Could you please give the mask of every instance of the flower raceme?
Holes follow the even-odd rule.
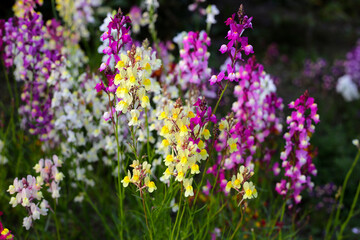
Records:
[[[160,132],[160,135],[164,137],[162,144],[163,152],[165,156],[164,162],[167,168],[160,180],[167,182],[171,177],[175,177],[175,181],[182,182],[185,189],[185,197],[193,196],[192,176],[200,173],[199,166],[202,160],[206,160],[209,156],[206,147],[206,140],[210,138],[210,133],[207,127],[208,121],[216,122],[216,118],[212,113],[211,108],[207,107],[204,99],[199,99],[194,105],[197,114],[194,114],[189,107],[182,106],[179,98],[174,105],[174,103],[170,103],[168,107],[159,115],[159,119],[164,123]]]
[[[314,185],[311,179],[311,175],[315,176],[317,173],[316,167],[312,162],[312,158],[313,154],[310,143],[310,136],[315,130],[314,122],[316,124],[320,122],[317,112],[317,105],[312,97],[309,97],[307,90],[299,99],[289,104],[289,108],[294,109],[290,116],[287,117],[288,131],[283,135],[286,142],[285,146],[285,150],[281,153],[282,167],[284,170],[285,179],[276,184],[276,190],[280,195],[290,197],[288,198],[293,198],[296,204],[300,203],[301,199],[302,199],[301,192],[306,189],[312,189]],[[279,170],[276,164],[275,169],[279,174]]]
[[[128,187],[130,183],[135,185],[139,191],[141,191],[145,188],[147,188],[148,192],[152,193],[153,191],[157,189],[156,184],[152,181],[150,181],[151,169],[151,165],[146,161],[140,163],[139,160],[134,160],[132,164],[130,166],[133,170],[132,169],[132,174],[128,169],[128,174],[124,177],[122,181],[121,181],[124,187]]]
[[[130,28],[131,27],[126,25],[131,23],[130,17],[123,15],[120,8],[118,12],[112,18],[110,15],[110,21],[106,22],[107,26],[105,27],[106,31],[102,34],[101,39],[105,45],[103,48],[103,54],[107,55],[108,57],[104,59],[106,61],[101,64],[99,70],[102,71],[106,70],[105,74],[109,81],[108,85],[111,89],[112,83],[111,79],[113,79],[115,72],[114,74],[113,64],[120,61],[120,54],[125,46],[129,45],[132,41],[132,40],[129,34]],[[98,83],[97,89],[101,90],[100,86],[103,83]]]
[[[242,197],[242,199],[239,204],[245,199],[248,199],[257,198],[258,193],[253,183],[248,181],[252,175],[255,173],[251,171],[249,167],[245,168],[242,164],[238,170],[237,174],[232,176],[231,181],[227,182],[225,191],[229,193],[231,189],[235,189]]]
[[[225,171],[229,171],[237,169],[241,164],[251,168],[257,161],[268,163],[274,151],[268,148],[265,144],[271,135],[279,134],[282,130],[279,117],[277,116],[277,112],[283,109],[282,99],[276,95],[276,88],[271,77],[264,72],[262,65],[257,63],[254,57],[250,57],[244,66],[239,67],[240,78],[234,89],[234,95],[237,99],[232,105],[233,113],[220,121],[219,126],[220,133],[215,144],[215,149],[220,153],[216,164],[209,168],[208,173],[220,176],[220,186],[224,191],[225,185]],[[220,174],[214,170],[219,168]]]
[[[252,28],[252,17],[249,18],[244,12],[241,5],[239,10],[237,14],[233,13],[232,17],[228,18],[225,22],[230,28],[226,37],[229,41],[228,43],[221,46],[219,50],[222,54],[227,54],[231,61],[231,65],[229,62],[226,66],[227,72],[225,75],[225,71],[221,71],[218,75],[213,75],[209,80],[211,85],[221,82],[223,79],[231,81],[239,81],[240,75],[235,68],[235,62],[243,60],[242,53],[243,51],[247,55],[254,53],[252,45],[248,44],[248,38],[242,36],[243,32],[248,28]],[[239,19],[236,22],[236,16]]]
[[[117,101],[116,106],[116,111],[126,113],[130,110],[131,112],[131,120],[128,125],[137,125],[137,121],[139,114],[138,108],[146,108],[149,106],[150,102],[147,92],[151,90],[152,86],[150,78],[152,71],[158,69],[161,64],[160,60],[156,59],[155,52],[151,53],[151,48],[137,47],[133,46],[127,55],[121,53],[121,60],[117,62],[115,67],[118,71],[114,78],[113,84]]]
[[[40,173],[40,175],[36,177],[29,175],[25,178],[20,179],[15,178],[13,185],[10,185],[8,191],[12,195],[16,193],[16,197],[11,197],[10,204],[14,207],[21,205],[27,209],[29,215],[23,219],[23,226],[28,230],[36,219],[40,219],[40,215],[47,215],[48,208],[50,208],[48,201],[44,199],[41,189],[44,185],[48,187],[48,191],[52,194],[52,198],[56,199],[60,197],[59,191],[60,189],[59,185],[60,181],[65,177],[60,171],[59,173],[58,167],[61,167],[62,163],[55,154],[53,160],[47,159],[41,159],[38,164],[36,164],[34,168],[37,173]]]

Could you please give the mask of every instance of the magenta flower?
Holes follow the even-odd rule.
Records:
[[[315,103],[313,98],[309,97],[308,92],[305,92],[299,99],[289,104],[289,108],[295,109],[287,119],[288,131],[283,135],[286,142],[285,149],[281,154],[280,159],[282,159],[282,167],[284,170],[284,175],[286,178],[281,180],[276,186],[276,191],[281,195],[285,197],[292,198],[296,204],[300,203],[302,198],[301,192],[306,189],[312,189],[314,184],[311,181],[311,175],[315,176],[317,173],[315,166],[312,162],[313,153],[311,149],[310,140],[310,134],[314,133],[315,128],[313,122],[316,124],[319,122],[319,116],[317,113],[317,104]],[[280,171],[274,166],[274,172]]]

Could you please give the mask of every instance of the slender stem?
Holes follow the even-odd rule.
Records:
[[[342,206],[345,193],[346,186],[351,174],[355,167],[359,159],[360,155],[360,150],[359,150],[354,161],[345,178],[344,182],[342,186],[342,189],[340,197],[339,205],[338,205],[334,221],[334,224],[331,232],[330,233],[330,238],[335,230],[335,229],[338,225],[340,215],[340,211]]]
[[[175,239],[173,237],[174,235],[178,220],[179,216],[179,213],[181,209],[181,203],[183,192],[183,187],[181,184],[181,189],[179,203],[179,207],[176,218],[175,222],[171,235],[171,239]]]
[[[152,234],[148,223],[147,212],[145,206],[145,198],[142,192],[142,190],[140,190],[140,196],[142,200],[143,207],[146,223],[146,224],[150,237],[150,239],[154,239],[152,237]]]
[[[55,6],[55,0],[51,0],[53,14],[55,19],[58,20],[58,19]]]
[[[56,227],[57,237],[58,240],[61,240],[60,233],[59,225],[58,220],[56,214],[56,205],[57,207],[56,202],[56,201],[54,198],[54,216],[53,214],[54,218]]]
[[[275,223],[273,224],[272,225],[270,229],[270,232],[268,234],[269,239],[275,227],[277,221],[281,212],[284,207],[285,205],[286,207],[286,201],[285,199],[282,207],[281,210],[280,209],[276,215],[276,217],[273,222]]]
[[[118,117],[116,112],[116,118],[115,123],[113,120],[113,127],[115,132],[115,136],[117,145],[117,176],[118,174],[117,178],[119,203],[119,211],[121,222],[120,227],[120,231],[119,236],[120,234],[120,239],[123,239],[123,225],[124,221],[123,210],[123,192],[121,182],[120,171],[121,167],[120,162],[120,154],[121,150],[118,135]]]
[[[231,239],[229,240],[234,239],[235,236],[237,232],[241,226],[243,218],[243,214],[242,209],[240,211],[241,217],[239,222],[238,223],[236,228],[234,232],[230,238]]]
[[[227,88],[229,83],[229,80],[228,80],[222,92],[221,93],[221,94],[218,100],[214,109],[213,114],[215,115],[217,109],[221,99],[222,99],[223,95]]]
[[[186,205],[187,202],[185,202],[183,208],[180,219],[178,226],[179,224],[176,236],[176,238],[177,240],[180,232],[181,224],[183,217],[186,207],[187,203]]]
[[[7,85],[11,100],[13,100],[13,95],[11,87],[8,76],[7,71],[5,67],[4,61],[2,59],[2,65],[3,71],[6,81]]]
[[[87,194],[87,193],[83,188],[83,191],[86,197],[85,199],[86,199],[95,211],[100,218],[102,222],[105,227],[105,228],[114,239],[116,239],[116,236],[115,235],[110,228],[107,223],[107,222],[93,202],[92,202]]]
[[[341,226],[340,232],[338,236],[336,237],[340,240],[342,239],[342,236],[343,232],[345,229],[348,223],[353,216],[354,210],[356,206],[357,201],[360,193],[360,182],[359,182],[355,196],[353,200],[353,201],[350,212],[349,213],[346,220],[345,221]]]
[[[145,110],[145,120],[147,135],[147,153],[149,162],[150,164],[152,159],[150,159],[150,141],[149,143],[150,135],[149,129],[148,118],[148,111],[146,107]]]
[[[281,224],[283,221],[283,219],[285,211],[286,201],[285,201],[282,207],[280,220]],[[279,232],[279,239],[282,240],[282,225]]]

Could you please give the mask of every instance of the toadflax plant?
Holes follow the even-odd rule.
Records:
[[[310,144],[310,137],[315,131],[315,124],[319,123],[320,119],[317,113],[318,105],[314,102],[314,98],[310,97],[308,92],[305,92],[300,98],[290,103],[288,107],[293,110],[290,116],[287,117],[286,121],[288,125],[288,132],[284,133],[284,138],[286,141],[285,148],[280,157],[282,161],[281,165],[284,170],[284,178],[280,182],[276,184],[276,191],[285,198],[293,199],[297,205],[302,200],[301,192],[306,189],[312,189],[314,185],[311,179],[311,175],[316,176],[317,172],[316,168],[312,161],[313,151]],[[282,170],[276,169],[277,173]]]
[[[52,159],[40,159],[39,163],[35,165],[34,170],[40,174],[36,177],[29,175],[25,178],[19,179],[15,178],[13,185],[10,185],[8,191],[12,195],[16,194],[16,197],[11,197],[10,203],[14,208],[18,205],[25,207],[29,215],[23,219],[23,225],[27,230],[33,225],[33,221],[39,219],[41,215],[47,215],[48,210],[50,206],[47,200],[45,200],[44,196],[41,190],[43,186],[47,187],[48,192],[50,192],[53,199],[58,199],[60,196],[60,189],[59,183],[64,179],[64,174],[58,170],[62,165],[62,161],[58,159],[58,158],[55,154]]]

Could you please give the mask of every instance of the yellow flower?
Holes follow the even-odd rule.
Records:
[[[236,139],[230,138],[227,142],[230,148],[230,153],[232,153],[236,151],[238,151],[237,143],[238,139],[237,137]]]
[[[170,178],[171,175],[172,177],[173,173],[173,166],[170,166],[165,170],[164,175],[164,179],[166,180]]]
[[[122,182],[124,187],[127,187],[130,182],[131,182],[129,176],[125,176],[123,180],[120,182]]]
[[[226,185],[226,189],[225,187],[226,192],[230,192],[230,191],[232,187],[232,182],[230,181],[228,181]]]
[[[147,92],[148,91],[151,89],[151,83],[150,79],[146,78],[145,78],[142,83],[144,86]]]
[[[228,130],[229,126],[227,121],[226,120],[222,120],[219,124],[219,130],[221,131]]]
[[[165,135],[170,133],[168,132],[170,132],[168,127],[166,126],[168,125],[164,125],[161,130],[161,135]]]
[[[114,83],[115,85],[119,85],[122,79],[122,78],[120,74],[116,74],[114,79]]]
[[[148,188],[148,190],[151,194],[154,190],[158,189],[157,188],[154,182],[152,181],[150,181],[149,177],[146,177],[145,180],[145,184]]]
[[[256,198],[258,194],[257,193],[257,189],[256,191],[255,187],[252,182],[246,182],[243,184],[243,188],[245,193],[243,197],[243,199],[249,199]]]
[[[183,185],[185,189],[185,197],[192,196],[194,195],[192,184],[193,179],[192,178],[190,179],[184,179],[183,184]]]
[[[167,115],[164,110],[158,117],[158,120],[166,119],[167,117]]]
[[[200,155],[202,160],[206,160],[208,157],[209,156],[206,150],[207,149],[203,149],[200,151]]]
[[[200,167],[196,164],[193,164],[191,167],[191,174],[199,174],[200,173],[199,168]]]
[[[130,126],[135,126],[139,125],[140,122],[138,120],[139,114],[140,114],[138,110],[131,110],[130,115],[131,113],[131,119],[129,123],[127,124]]]
[[[199,149],[201,149],[205,148],[205,144],[204,143],[201,139],[198,144],[197,144]]]
[[[204,129],[202,133],[202,134],[207,141],[211,135],[209,130],[208,129]]]
[[[135,168],[136,168],[140,165],[139,160],[133,160],[133,162],[130,166],[130,167]]]
[[[147,62],[144,67],[145,70],[149,72],[151,71],[151,65]]]
[[[168,147],[170,144],[168,140],[167,139],[163,139],[162,144],[163,147]]]
[[[186,165],[188,161],[187,157],[186,156],[182,156],[184,157],[181,157],[181,161],[180,161],[182,165]]]
[[[129,105],[126,101],[122,100],[121,101],[117,103],[116,107],[116,111],[121,111],[122,113],[126,113],[128,110]]]
[[[125,67],[125,65],[124,61],[120,61],[122,60],[118,61],[118,62],[115,67],[116,68],[120,70],[121,68]]]
[[[172,162],[173,164],[174,159],[172,155],[167,155],[167,156],[164,161],[166,166],[169,166]]]
[[[189,111],[188,114],[188,118],[194,118],[195,116],[195,114],[191,111]]]
[[[187,132],[188,134],[188,129],[186,125],[183,124],[180,128],[180,136],[186,136]]]
[[[144,95],[141,100],[141,105],[144,109],[145,108],[149,105],[149,100],[148,96]]]

